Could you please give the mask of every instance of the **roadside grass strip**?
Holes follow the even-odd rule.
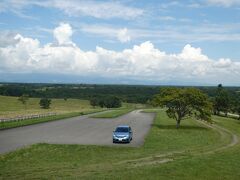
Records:
[[[115,118],[121,116],[130,112],[134,110],[135,109],[117,109],[113,110],[110,110],[100,114],[91,116],[93,118]]]
[[[4,121],[0,122],[0,130],[2,130],[6,129],[19,127],[24,126],[41,123],[53,121],[65,119],[73,117],[85,115],[95,113],[105,111],[102,109],[94,109],[92,110],[88,110],[80,112],[74,112],[62,114],[48,116],[44,117],[34,118],[20,120],[12,121]]]

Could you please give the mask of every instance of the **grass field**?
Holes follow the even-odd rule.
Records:
[[[131,109],[123,108],[122,109],[118,109],[107,111],[103,113],[92,116],[90,117],[97,118],[113,118],[118,117],[134,110],[135,109]]]
[[[219,131],[208,127],[191,119],[183,121],[179,130],[175,129],[175,121],[170,119],[166,116],[165,112],[160,110],[155,118],[153,126],[142,147],[137,148],[121,147],[88,146],[84,145],[60,145],[38,144],[10,153],[0,156],[0,177],[3,179],[56,179],[60,178],[73,179],[127,179],[157,179],[235,179],[239,179],[240,175],[240,155],[240,147],[239,143],[233,146],[228,146],[232,140],[232,134],[224,131]],[[215,124],[230,130],[238,136],[240,135],[240,124],[237,120],[220,117],[213,117]],[[220,149],[223,147],[229,147],[225,149]]]
[[[26,116],[32,114],[42,114],[51,112],[56,113],[56,115],[39,118],[36,118],[19,121],[4,122],[0,122],[0,130],[10,128],[28,125],[57,120],[63,119],[76,116],[98,112],[106,110],[105,108],[95,107],[94,109],[87,100],[69,99],[66,101],[63,99],[52,99],[52,101],[50,109],[44,109],[40,108],[39,103],[40,98],[29,98],[26,106],[19,101],[17,97],[4,96],[0,96],[0,118],[8,118],[20,116]],[[111,110],[108,112],[94,116],[94,117],[105,118],[103,117],[110,118],[116,117],[122,115],[131,111],[135,108],[144,107],[140,104],[123,103],[121,108]]]
[[[61,114],[73,112],[77,112],[88,111],[89,109],[93,109],[87,100],[72,99],[68,99],[66,102],[64,99],[52,99],[50,109],[44,109],[40,108],[39,103],[40,98],[29,98],[29,99],[26,106],[21,103],[18,99],[17,97],[4,96],[0,96],[0,117],[4,118],[5,117],[13,117],[21,115],[34,114],[38,114],[51,112],[55,112],[59,114]]]

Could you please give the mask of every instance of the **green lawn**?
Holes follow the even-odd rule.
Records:
[[[55,112],[59,114],[61,114],[73,112],[77,112],[86,111],[90,109],[93,109],[89,102],[90,101],[85,100],[73,99],[69,99],[66,101],[63,99],[52,99],[50,109],[44,109],[40,108],[39,103],[40,99],[38,98],[29,98],[29,99],[26,106],[21,103],[18,99],[17,97],[5,96],[0,96],[0,117],[14,117],[19,115],[36,114],[46,113],[51,112]]]
[[[97,118],[113,118],[118,117],[125,114],[130,112],[134,110],[135,109],[130,109],[124,108],[122,109],[116,109],[108,111],[105,112],[97,115],[92,116],[90,117]]]
[[[179,130],[175,129],[175,121],[167,117],[164,111],[159,110],[149,134],[146,138],[143,146],[138,148],[124,147],[91,146],[81,145],[60,145],[38,144],[10,153],[0,156],[0,178],[5,179],[96,179],[190,179],[239,179],[240,175],[240,155],[240,149],[239,144],[219,152],[208,154],[203,153],[210,151],[230,143],[231,139],[231,135],[226,133],[221,136],[217,131],[206,127],[191,119],[183,121]],[[231,119],[219,117],[214,117],[214,122],[240,135],[240,125],[239,121]],[[160,163],[168,161],[167,163]]]

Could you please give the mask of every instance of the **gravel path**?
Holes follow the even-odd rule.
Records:
[[[100,145],[123,146],[133,146],[131,147],[141,146],[144,142],[144,138],[148,132],[150,128],[153,121],[155,115],[151,113],[142,113],[138,110],[136,110],[120,117],[111,119],[90,118],[90,115],[81,116],[62,120],[38,124],[27,126],[4,130],[0,130],[0,153],[4,153],[12,151],[22,147],[37,143],[43,143],[66,144],[77,144]],[[133,130],[133,141],[129,144],[112,144],[112,132],[116,126],[122,124],[126,124],[131,126]]]

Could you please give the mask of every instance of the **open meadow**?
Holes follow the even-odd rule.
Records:
[[[42,109],[39,104],[40,98],[29,98],[27,101],[26,105],[22,104],[18,99],[18,97],[4,96],[0,96],[0,117],[4,118],[5,117],[13,117],[22,115],[35,114],[39,114],[53,112],[59,114],[61,114],[73,112],[82,112],[91,110],[93,108],[90,104],[88,100],[70,99],[65,100],[63,99],[53,99],[51,100],[51,104],[49,109]]]

